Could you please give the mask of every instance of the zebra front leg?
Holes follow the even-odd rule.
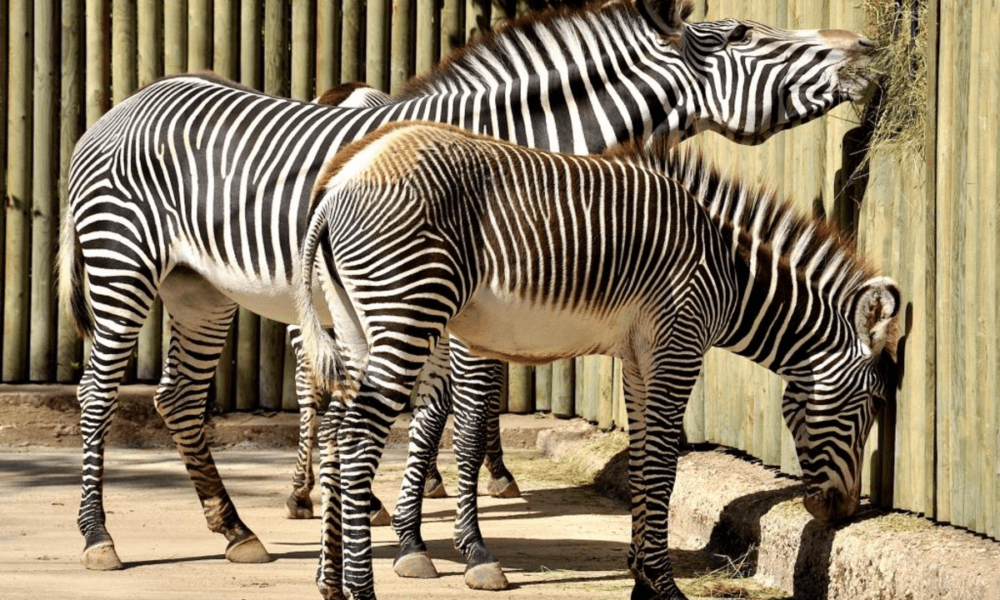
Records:
[[[509,585],[499,561],[484,543],[478,522],[478,477],[486,452],[487,422],[489,418],[491,400],[500,393],[496,384],[502,377],[503,369],[499,361],[471,356],[456,339],[452,351],[452,375],[455,440],[455,454],[458,467],[458,507],[455,526],[455,545],[463,554],[466,560],[465,583],[471,589],[492,590],[506,589]]]
[[[204,428],[208,393],[228,331],[236,311],[236,305],[188,268],[177,267],[165,278],[160,288],[161,297],[170,316],[170,340],[161,380],[154,400],[156,408],[163,420],[182,458],[202,505],[209,529],[225,536],[228,541],[226,558],[232,562],[245,563],[269,562],[271,558],[253,532],[241,521],[218,472],[207,441]]]
[[[677,587],[668,553],[668,529],[669,503],[675,481],[685,407],[702,365],[703,352],[696,349],[683,348],[660,352],[651,362],[652,366],[645,378],[646,396],[645,418],[648,429],[644,445],[642,468],[645,488],[645,520],[642,535],[642,546],[638,568],[640,576],[632,595],[663,600],[686,600],[686,596]],[[652,588],[656,595],[649,596],[646,588]]]
[[[440,340],[421,373],[418,390],[419,409],[415,411],[409,430],[409,445],[407,462],[392,521],[392,525],[400,542],[400,548],[392,568],[400,577],[421,578],[436,578],[438,575],[421,535],[422,499],[430,496],[426,492],[434,473],[440,478],[435,463],[441,437],[452,406],[450,381],[448,376],[449,346],[447,332]]]
[[[638,367],[634,361],[623,360],[623,388],[627,411],[629,439],[628,462],[628,469],[630,496],[631,537],[627,557],[628,570],[636,582],[631,596],[632,600],[656,600],[657,594],[642,575],[642,569],[646,506],[645,486],[643,469],[645,450],[646,428],[645,410],[646,402],[646,386]]]

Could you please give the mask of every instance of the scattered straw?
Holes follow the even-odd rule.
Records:
[[[863,0],[863,6],[867,23],[866,34],[875,44],[878,50],[870,70],[881,77],[878,91],[870,98],[864,114],[873,124],[868,156],[877,152],[897,159],[908,158],[922,159],[923,155],[928,86],[926,58],[929,24],[928,0]]]

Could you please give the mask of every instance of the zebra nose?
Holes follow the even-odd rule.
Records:
[[[851,502],[843,492],[835,488],[826,488],[807,493],[804,502],[806,509],[813,517],[822,522],[830,522],[834,523],[846,520],[853,515],[857,508],[857,502]]]

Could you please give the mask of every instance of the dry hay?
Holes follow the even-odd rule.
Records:
[[[899,159],[907,158],[923,160],[928,84],[927,47],[930,27],[927,0],[863,0],[867,35],[874,43],[878,50],[869,69],[880,77],[878,89],[867,102],[864,115],[871,123],[872,128],[868,157],[876,153]]]

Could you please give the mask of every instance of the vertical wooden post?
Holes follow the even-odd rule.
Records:
[[[303,100],[310,100],[324,90],[314,91],[313,75],[315,71],[314,65],[316,41],[314,37],[315,29],[313,19],[314,13],[311,12],[312,4],[310,0],[295,0],[292,5],[291,24],[292,28],[291,43],[291,66],[290,70],[291,84],[291,97]]]
[[[32,148],[32,6],[29,0],[14,1],[9,13],[10,40],[9,90],[10,94],[8,121],[9,134],[8,156],[22,157],[8,173],[8,194],[6,210],[6,238],[2,380],[7,381],[22,381],[28,376],[29,281],[31,229],[29,218],[32,206],[31,190],[32,156],[26,149]]]
[[[535,408],[536,411],[549,412],[552,408],[552,398],[551,394],[552,388],[552,364],[536,366],[534,370],[535,374],[535,384],[534,388]]]
[[[360,81],[363,61],[363,48],[362,41],[364,33],[362,29],[363,22],[361,10],[362,4],[360,0],[342,0],[343,12],[342,16],[343,20],[341,58],[341,82]]]
[[[136,29],[137,82],[138,86],[146,85],[163,74],[162,41],[163,26],[162,3],[157,0],[142,0],[138,3],[135,15]],[[137,378],[141,381],[154,381],[158,379],[162,368],[163,326],[163,311],[162,302],[157,297],[140,331],[138,346],[137,367]]]
[[[554,362],[552,368],[551,410],[555,416],[562,418],[569,418],[575,415],[574,396],[574,368],[575,362],[571,359]]]
[[[598,407],[599,383],[598,379],[599,375],[599,357],[595,356],[584,357],[583,384],[583,404],[581,414],[583,418],[592,423],[596,423],[598,419]]]
[[[489,0],[466,0],[465,5],[465,44],[484,34],[488,28],[489,18],[488,10],[490,9]]]
[[[288,96],[288,84],[286,60],[288,39],[286,33],[284,3],[280,0],[266,0],[264,20],[264,89],[266,93],[282,96]],[[259,402],[261,407],[274,410],[280,409],[281,405],[284,351],[285,325],[266,319],[261,319],[260,328],[260,360]]]
[[[392,0],[392,18],[391,47],[390,55],[391,65],[389,83],[389,90],[393,93],[397,92],[400,88],[413,74],[413,10],[414,0]]]
[[[601,356],[598,360],[598,380],[597,401],[598,399],[597,422],[598,426],[601,430],[608,431],[613,428],[614,420],[614,400],[613,391],[614,361],[611,357]]]
[[[316,60],[315,91],[317,96],[340,82],[340,71],[341,35],[342,17],[340,0],[324,1],[320,0],[317,5],[315,34],[316,38]]]
[[[532,373],[532,367],[522,365],[510,364],[508,367],[508,405],[507,410],[510,412],[523,414],[532,412],[532,398],[533,394]]]
[[[6,206],[9,201],[7,186],[8,155],[7,151],[8,131],[8,96],[10,90],[8,76],[8,31],[9,11],[8,0],[0,0],[0,88],[0,143],[0,200],[3,204],[0,208],[0,264],[5,264],[6,246]],[[4,321],[4,305],[0,301],[0,324]],[[0,295],[3,295],[5,283],[4,277],[0,276]],[[0,338],[0,361],[2,361],[3,345],[2,335]]]
[[[163,75],[163,52],[162,43],[163,21],[163,6],[159,0],[139,0],[137,7],[137,31],[138,83],[140,87],[148,84]]]
[[[82,53],[81,36],[83,29],[83,0],[63,0],[61,11],[62,28],[61,45],[61,58],[60,141],[59,201],[61,209],[60,215],[64,215],[68,201],[68,176],[69,164],[75,144],[82,132],[82,118],[83,94],[81,66]],[[79,378],[82,355],[80,339],[70,319],[68,311],[62,306],[57,306],[58,320],[58,334],[56,380],[60,382],[76,382]],[[5,40],[0,40],[0,48],[6,47]],[[5,30],[5,23],[0,23],[0,29]],[[0,141],[0,149],[5,146]],[[0,6],[5,12],[6,6]]]
[[[235,79],[238,75],[238,63],[237,56],[239,25],[234,11],[235,7],[233,0],[213,0],[212,54],[211,63],[214,72],[229,79]],[[214,379],[215,405],[221,412],[235,409],[236,381],[235,350],[237,342],[238,315],[229,329]]]
[[[380,90],[388,91],[387,62],[388,40],[387,35],[389,18],[386,13],[387,3],[392,0],[367,0],[366,22],[365,81],[371,86]]]
[[[213,42],[212,19],[212,8],[210,0],[188,0],[188,15],[187,19],[188,33],[188,43],[187,48],[188,60],[187,69],[191,72],[207,70],[212,68],[212,52]]]
[[[464,16],[465,0],[441,0],[440,23],[440,58],[447,56],[458,46],[464,43]]]
[[[58,147],[52,124],[57,122],[58,66],[57,45],[55,41],[59,36],[59,25],[56,20],[57,2],[53,0],[34,0],[34,65],[32,189],[33,209],[31,215],[30,347],[29,377],[30,381],[51,382],[55,375],[56,323],[54,256],[57,242],[59,210],[58,206],[57,181]]]
[[[418,75],[430,72],[438,61],[440,37],[440,15],[437,9],[437,0],[416,0],[416,48],[415,71]]]
[[[574,365],[573,374],[574,372],[573,384],[574,395],[573,412],[574,416],[583,416],[585,399],[585,357],[578,357],[573,359]]]
[[[180,73],[187,71],[188,44],[187,39],[187,0],[164,0],[164,68],[166,74]]]
[[[283,360],[281,407],[284,410],[297,410],[298,406],[298,402],[295,377],[296,366],[296,361],[290,341],[286,334],[285,345],[285,354]]]
[[[259,338],[260,320],[257,315],[246,309],[241,307],[237,313],[236,362],[236,392],[235,405],[238,410],[254,409],[258,404],[259,358]],[[240,3],[240,42],[239,53],[240,79],[241,83],[255,89],[262,89],[261,46],[261,19],[260,4],[255,0],[248,0]]]

